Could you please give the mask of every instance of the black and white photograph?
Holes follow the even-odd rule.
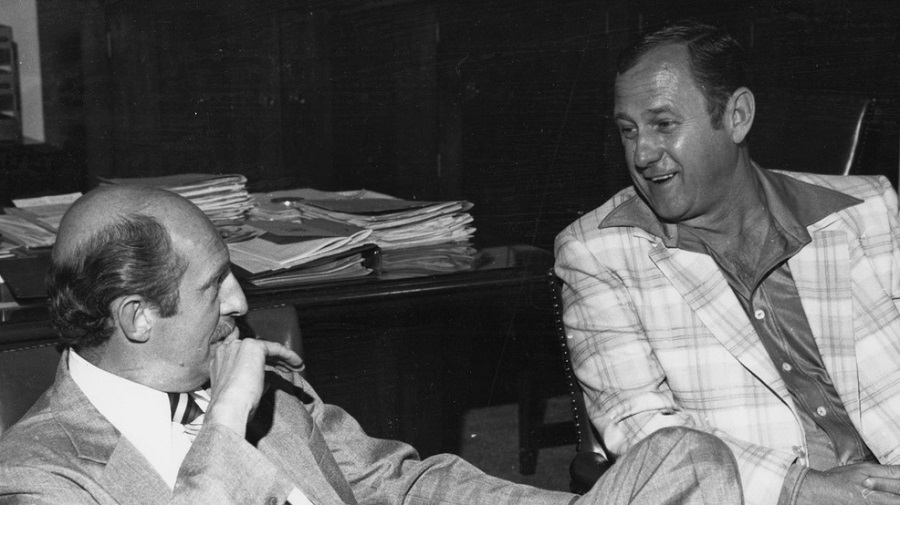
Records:
[[[723,506],[694,516],[729,517],[745,529],[758,525],[746,506],[822,505],[822,511],[792,515],[834,528],[894,519],[890,512],[864,514],[850,505],[899,505],[900,423],[900,4],[890,0],[0,0],[0,504],[105,505],[467,505],[497,512],[358,514],[360,527],[401,530],[527,527],[531,532],[604,519],[605,527],[726,531],[717,519],[695,520],[668,505]],[[561,504],[619,505],[619,511],[569,510]],[[260,510],[239,527],[265,527],[271,515]],[[334,528],[345,515],[318,515]],[[181,516],[149,512],[153,522]]]

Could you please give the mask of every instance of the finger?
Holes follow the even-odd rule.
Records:
[[[899,472],[899,465],[888,465],[866,464],[860,466],[869,470],[864,470],[866,478],[864,484],[871,479],[899,480],[900,477]]]
[[[223,343],[227,343],[239,340],[240,332],[239,328],[235,327],[228,336],[221,341]]]
[[[301,370],[304,366],[302,358],[296,352],[277,342],[259,340],[258,342],[262,343],[266,351],[266,359],[269,364],[296,371]]]
[[[899,504],[899,495],[881,491],[877,491],[865,488],[860,492],[865,504],[876,505],[895,505]]]
[[[899,495],[899,479],[894,479],[873,477],[869,477],[863,481],[862,486],[867,490],[881,491],[887,493]]]

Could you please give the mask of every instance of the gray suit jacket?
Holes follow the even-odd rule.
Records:
[[[227,428],[209,422],[204,425],[182,465],[175,487],[172,491],[142,455],[94,407],[71,378],[67,358],[63,357],[54,383],[22,420],[0,437],[0,503],[121,504],[214,503],[283,504],[295,485],[315,504],[377,503],[571,503],[577,496],[508,483],[486,475],[454,455],[437,455],[421,461],[413,448],[403,443],[368,437],[352,417],[338,407],[323,404],[309,384],[294,374],[268,373],[266,392],[244,439]]]

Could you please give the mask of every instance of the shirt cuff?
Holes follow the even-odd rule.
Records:
[[[778,505],[791,505],[795,504],[801,487],[809,468],[793,463],[789,469],[785,477],[778,500]]]

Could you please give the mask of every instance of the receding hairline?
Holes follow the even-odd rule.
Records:
[[[211,224],[206,216],[193,203],[177,194],[163,189],[140,186],[105,186],[94,190],[79,198],[66,213],[61,221],[53,254],[54,261],[67,261],[76,256],[85,243],[108,228],[122,221],[130,215],[141,214],[153,218],[173,235],[176,228],[193,223]]]

